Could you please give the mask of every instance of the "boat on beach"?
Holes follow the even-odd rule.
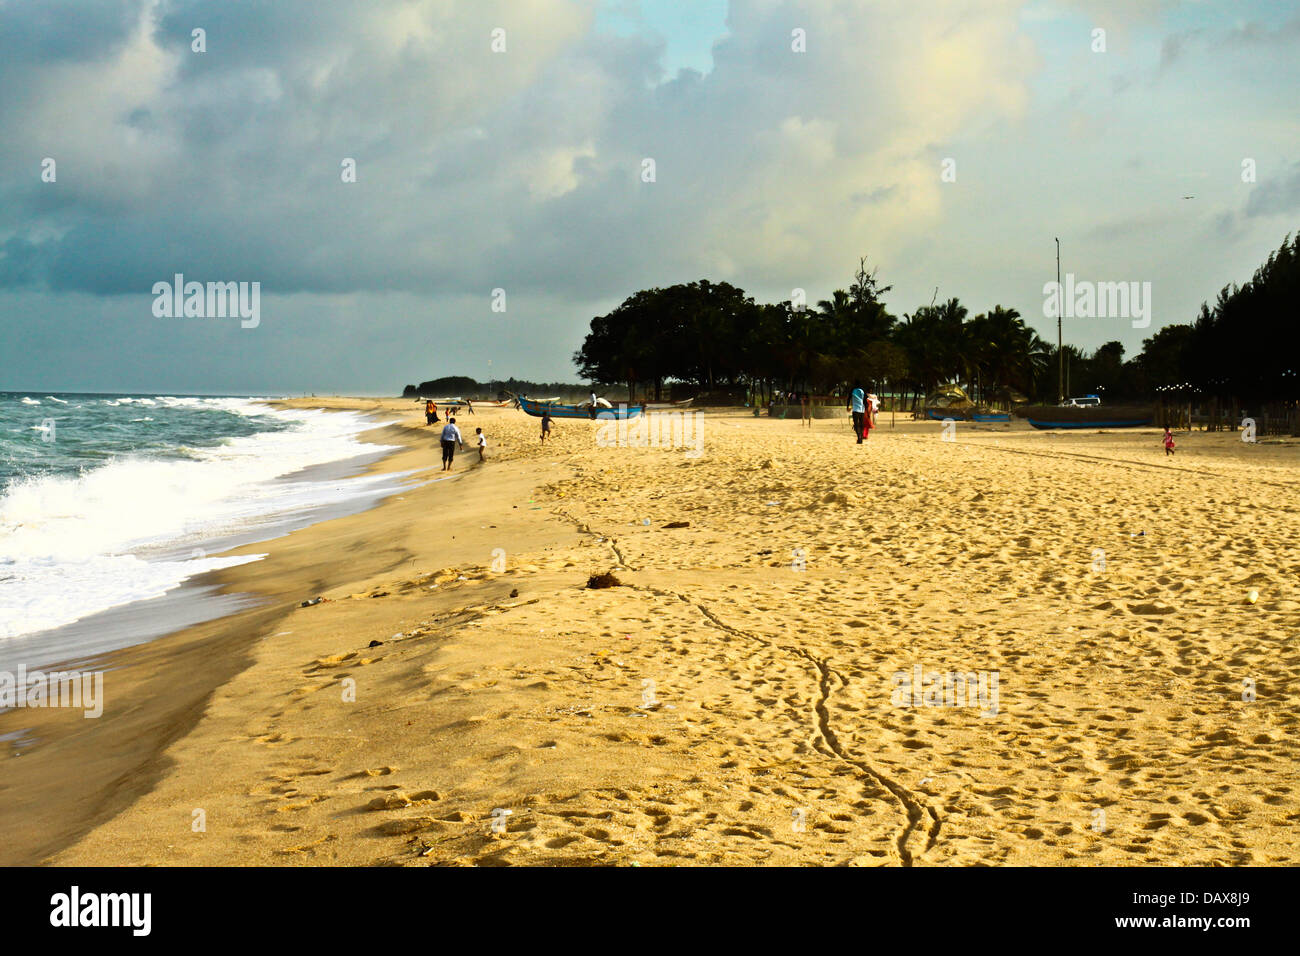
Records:
[[[1027,419],[1030,425],[1039,430],[1066,429],[1128,428],[1150,426],[1155,418],[1154,408],[1146,405],[1097,405],[1087,406],[1058,406],[1038,405],[1017,409],[1017,414]]]
[[[924,410],[927,418],[931,420],[943,421],[951,419],[954,420],[965,420],[966,416],[966,410],[962,409],[953,409],[926,407]]]
[[[970,408],[938,408],[928,407],[924,410],[928,419],[942,421],[946,420],[971,421],[978,423],[1008,423],[1012,420],[1010,413],[988,410],[982,411]]]
[[[630,419],[638,416],[645,410],[643,405],[593,406],[589,403],[577,404],[562,404],[550,401],[533,400],[520,395],[519,399],[520,407],[527,415],[540,418],[547,410],[553,419]]]

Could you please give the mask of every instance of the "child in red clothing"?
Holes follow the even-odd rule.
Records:
[[[1175,444],[1170,428],[1167,426],[1164,431],[1163,442],[1166,452],[1166,456],[1174,454]]]

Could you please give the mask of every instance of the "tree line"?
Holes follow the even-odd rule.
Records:
[[[538,382],[517,379],[513,377],[482,382],[467,376],[445,376],[422,382],[418,385],[408,384],[403,388],[402,397],[408,398],[449,396],[474,398],[484,396],[502,399],[518,395],[531,395],[539,397],[557,395],[566,400],[585,398],[588,390],[582,383]]]
[[[1300,236],[1288,237],[1244,286],[1225,286],[1212,309],[1207,303],[1192,324],[1166,326],[1144,341],[1141,352],[1126,362],[1121,342],[1109,342],[1090,353],[1066,344],[1063,356],[1026,324],[1018,310],[998,305],[974,315],[956,298],[919,307],[899,318],[889,312],[881,298],[887,292],[862,258],[848,290],[839,289],[813,307],[796,301],[760,304],[736,286],[705,280],[636,292],[605,316],[596,316],[573,360],[583,378],[607,386],[627,386],[629,402],[640,396],[661,400],[665,385],[680,382],[699,394],[741,389],[765,402],[774,393],[794,391],[840,395],[855,383],[911,398],[914,405],[943,384],[959,383],[976,403],[1004,406],[1014,401],[1056,402],[1059,360],[1064,359],[1071,394],[1100,393],[1107,399],[1149,399],[1165,395],[1292,401],[1297,397],[1297,304],[1300,300]]]

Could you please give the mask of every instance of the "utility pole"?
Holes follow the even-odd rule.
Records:
[[[1060,246],[1059,237],[1055,239],[1057,250],[1057,281],[1058,303],[1058,405],[1064,402],[1064,356],[1062,338],[1062,318],[1064,290],[1061,284],[1060,265]]]

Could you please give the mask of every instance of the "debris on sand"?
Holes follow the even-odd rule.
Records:
[[[622,582],[610,572],[590,576],[586,586],[589,589],[601,589],[622,586]]]

